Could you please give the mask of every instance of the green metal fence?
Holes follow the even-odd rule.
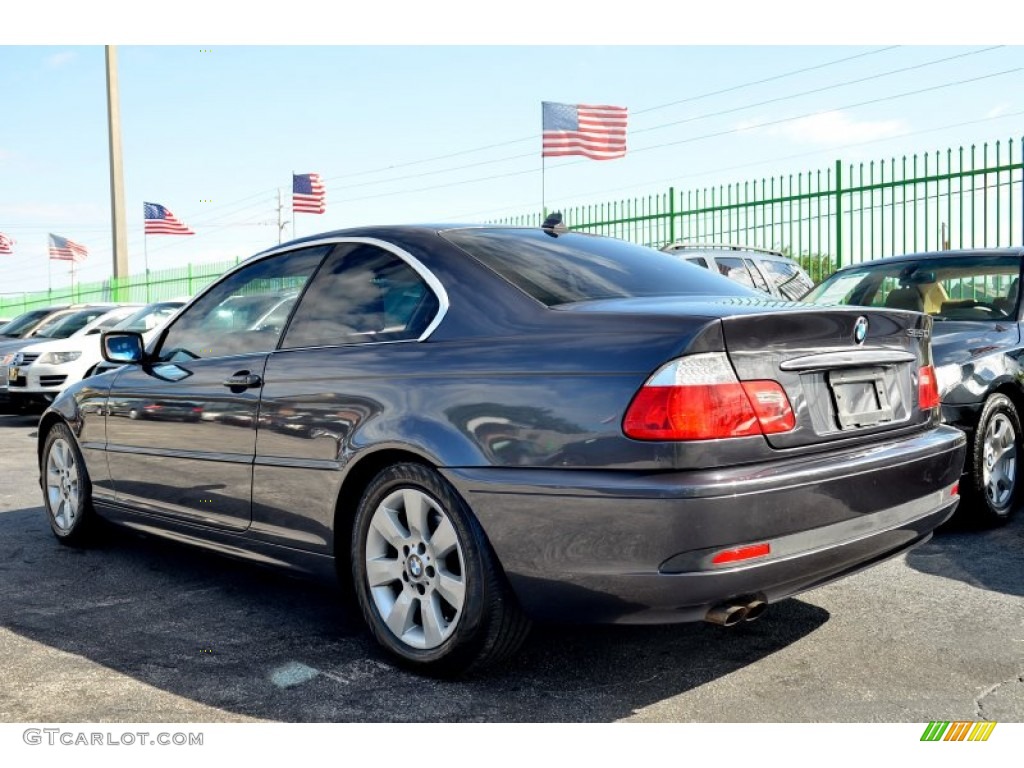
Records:
[[[656,247],[672,242],[725,243],[776,249],[801,260],[816,281],[843,265],[910,252],[956,248],[993,247],[1024,244],[1024,168],[1021,139],[855,164],[835,163],[835,167],[684,191],[672,187],[662,194],[563,210],[564,221],[571,229],[609,235]],[[500,223],[538,227],[543,217],[538,214],[507,218]]]
[[[134,275],[122,280],[112,279],[100,282],[80,283],[70,287],[30,293],[0,295],[0,316],[13,316],[30,309],[50,305],[73,303],[108,302],[144,303],[191,296],[220,276],[223,272],[237,264],[239,259],[229,261],[205,263],[152,271],[147,275]]]
[[[1024,245],[1024,139],[1011,140],[855,164],[835,163],[834,167],[684,191],[671,187],[665,193],[563,210],[565,222],[571,229],[604,234],[655,247],[678,241],[693,243],[728,243],[779,250],[801,261],[816,281],[846,264],[915,251]],[[192,295],[238,261],[191,265],[115,280],[77,285],[70,289],[20,294],[0,294],[0,316],[11,316],[30,308],[65,302],[112,301],[144,302]],[[524,226],[540,226],[541,214],[527,214],[494,222]]]

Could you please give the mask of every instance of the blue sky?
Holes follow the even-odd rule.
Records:
[[[732,182],[858,161],[1024,135],[1024,47],[989,42],[969,45],[852,45],[618,46],[226,45],[200,42],[188,45],[122,45],[118,49],[131,270],[143,270],[142,201],[162,203],[199,234],[194,237],[148,237],[150,268],[250,255],[277,242],[276,189],[288,199],[291,172],[319,171],[327,183],[327,214],[298,216],[296,235],[372,223],[485,220],[536,211],[541,205],[540,101],[617,104],[630,108],[629,153],[622,160],[548,159],[544,181],[549,209]],[[0,261],[0,293],[46,288],[46,232],[61,234],[90,247],[90,258],[78,272],[83,281],[107,278],[111,259],[103,46],[84,45],[0,45],[0,89],[5,117],[0,123],[0,230],[17,239],[16,254]],[[68,283],[66,264],[54,263],[54,286]]]

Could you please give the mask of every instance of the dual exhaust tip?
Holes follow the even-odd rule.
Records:
[[[721,626],[730,627],[745,621],[754,621],[762,615],[767,608],[767,603],[763,598],[757,597],[738,598],[718,605],[710,609],[705,617],[705,621]]]

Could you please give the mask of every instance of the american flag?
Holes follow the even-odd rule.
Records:
[[[596,160],[608,160],[623,157],[626,153],[627,108],[603,105],[573,105],[542,101],[543,123],[542,157],[580,155]]]
[[[194,235],[195,233],[176,218],[170,210],[159,204],[144,202],[144,234],[187,235]]]
[[[315,173],[303,174],[293,174],[293,212],[320,214],[325,213],[325,189],[319,174]]]
[[[86,247],[60,236],[55,235],[51,233],[49,236],[49,258],[52,260],[69,260],[77,263],[83,261],[87,258],[88,254]]]
[[[11,238],[3,233],[0,233],[0,254],[13,254],[13,248],[15,241]]]

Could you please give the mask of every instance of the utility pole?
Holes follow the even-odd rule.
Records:
[[[279,246],[283,240],[283,231],[285,227],[290,221],[283,220],[282,216],[283,212],[283,206],[281,193],[281,189],[279,187],[277,191],[278,195],[278,204],[277,208],[278,220],[277,224],[279,232]]]
[[[120,299],[119,281],[128,277],[129,269],[123,174],[116,50],[115,46],[106,45],[106,72],[108,115],[111,210],[113,245],[113,274],[116,293],[113,298]]]

